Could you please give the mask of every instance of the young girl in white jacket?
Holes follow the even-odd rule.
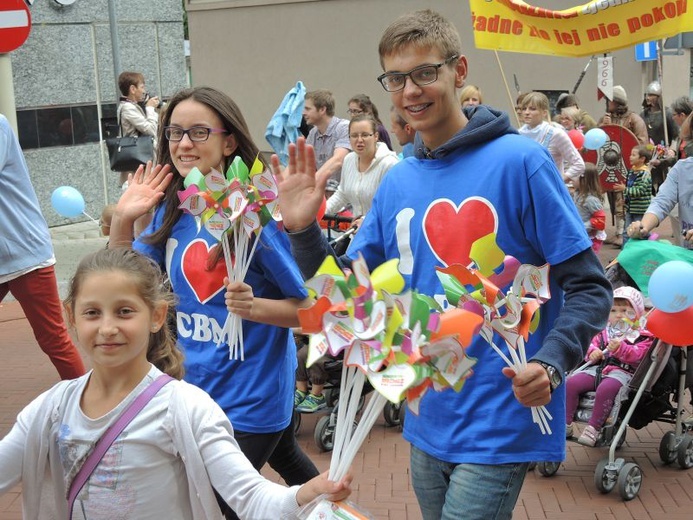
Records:
[[[205,392],[178,379],[182,376],[182,356],[166,323],[170,294],[163,288],[158,267],[145,256],[127,248],[101,250],[82,260],[73,279],[65,306],[70,322],[84,351],[91,358],[92,371],[77,379],[61,382],[34,400],[20,414],[10,433],[0,443],[0,495],[22,483],[23,514],[25,519],[54,518],[62,520],[110,518],[222,519],[214,490],[243,518],[261,519],[293,518],[298,508],[325,492],[337,500],[348,496],[350,477],[339,483],[329,482],[324,473],[303,485],[289,488],[270,482],[260,475],[243,455],[233,437],[233,429],[224,412]],[[114,441],[76,496],[71,518],[66,497],[74,478],[100,438],[133,400],[164,372],[176,378],[161,388]]]

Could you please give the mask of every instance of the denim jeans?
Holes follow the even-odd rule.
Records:
[[[625,214],[625,221],[623,237],[623,246],[629,239],[627,231],[631,223],[637,221],[641,221],[645,214],[634,214],[627,212]]]
[[[439,460],[412,446],[411,451],[411,471],[413,485],[424,520],[491,520],[510,519],[530,463],[519,463],[496,465],[464,464],[449,463]]]

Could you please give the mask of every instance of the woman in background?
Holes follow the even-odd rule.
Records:
[[[565,131],[549,122],[549,100],[542,92],[530,92],[522,100],[522,113],[524,124],[519,130],[520,134],[534,140],[548,149],[555,163],[565,182],[577,181],[584,172],[585,168],[584,161]]]
[[[460,99],[461,107],[464,108],[467,106],[475,106],[483,103],[482,94],[478,86],[470,85],[466,85],[461,91],[460,95]]]
[[[359,94],[352,97],[349,101],[348,106],[348,112],[351,117],[362,114],[368,114],[375,120],[377,125],[378,141],[385,143],[388,149],[392,150],[391,140],[388,132],[379,117],[378,111],[367,94]]]

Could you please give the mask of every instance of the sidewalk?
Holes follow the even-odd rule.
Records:
[[[664,433],[673,429],[668,424],[652,423],[640,431],[629,430],[625,444],[616,456],[639,464],[643,473],[643,484],[638,497],[629,502],[622,502],[616,489],[607,495],[599,494],[594,485],[594,472],[598,461],[608,455],[608,449],[587,448],[572,442],[568,442],[566,459],[555,476],[547,478],[534,471],[527,476],[514,516],[515,520],[569,519],[592,520],[636,519],[641,520],[687,520],[693,517],[693,470],[681,470],[676,463],[665,467],[658,457],[658,447]],[[381,416],[376,423],[353,466],[354,484],[353,500],[379,520],[421,520],[409,477],[409,446],[396,428],[388,427]],[[18,304],[6,300],[0,304],[0,357],[3,361],[0,382],[0,437],[4,436],[11,428],[19,411],[35,397],[58,381],[57,373],[35,342],[30,328]],[[87,252],[104,246],[105,238],[99,238],[95,223],[84,223],[50,230],[55,242],[60,282],[66,282],[80,257]],[[314,425],[321,415],[304,415],[299,435],[301,446],[321,470],[327,470],[331,454],[319,452],[313,439]],[[0,520],[21,520],[21,486],[0,497]],[[599,256],[605,264],[618,254],[618,249],[605,245]],[[659,231],[662,238],[669,238],[670,230],[666,221]],[[262,473],[277,482],[279,478],[270,468],[265,468]]]

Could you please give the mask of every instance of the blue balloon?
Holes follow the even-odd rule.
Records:
[[[657,267],[652,274],[648,283],[648,290],[649,296],[655,308],[667,313],[678,313],[693,305],[693,266],[685,261],[675,260],[664,263]]]
[[[584,136],[584,148],[591,150],[597,150],[603,146],[608,139],[608,135],[600,128],[594,128],[587,132]]]
[[[82,215],[85,209],[85,202],[81,193],[76,189],[70,186],[62,186],[55,189],[51,196],[51,203],[56,212],[60,215],[67,218],[72,218]]]

